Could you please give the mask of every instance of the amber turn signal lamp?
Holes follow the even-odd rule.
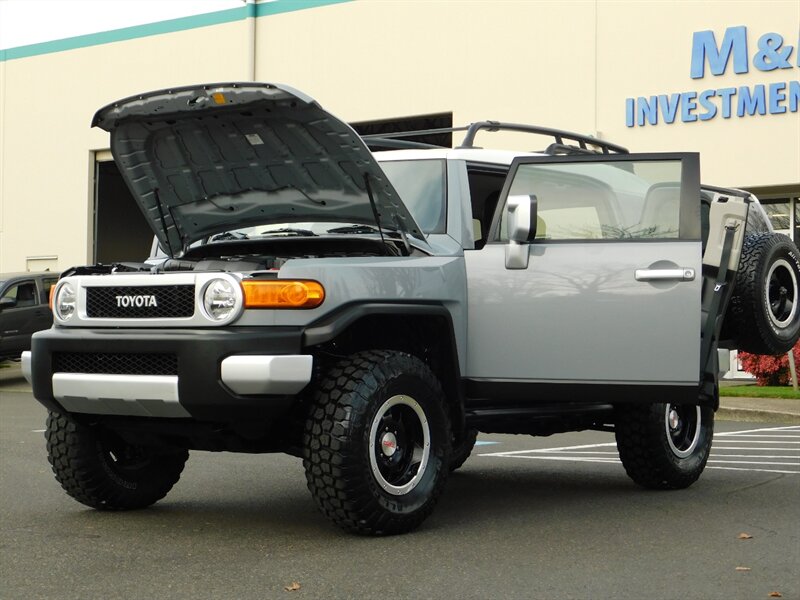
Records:
[[[55,284],[50,286],[48,297],[49,307],[52,312],[53,306],[54,296],[55,290],[57,286]]]
[[[323,302],[325,295],[324,289],[321,284],[315,281],[299,280],[245,280],[241,282],[244,292],[245,308],[291,308],[296,309],[317,307]]]

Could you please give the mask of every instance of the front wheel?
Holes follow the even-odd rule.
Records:
[[[638,484],[648,489],[679,489],[688,487],[697,480],[703,471],[708,459],[713,438],[714,414],[710,408],[693,405],[660,403],[646,406],[618,405],[615,410],[615,436],[620,458],[629,477]]]
[[[386,535],[407,532],[418,526],[432,511],[442,491],[448,471],[451,435],[441,385],[427,366],[415,356],[391,351],[368,351],[352,355],[331,368],[318,386],[305,427],[303,460],[308,486],[321,511],[334,522],[345,529],[359,534]]]
[[[51,412],[47,418],[46,433],[48,458],[56,479],[68,494],[81,503],[100,510],[129,510],[147,507],[164,497],[178,480],[188,458],[188,450],[177,448],[138,446],[127,443],[111,431],[98,427],[90,427],[76,423],[64,416]]]

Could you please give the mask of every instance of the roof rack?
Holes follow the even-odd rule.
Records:
[[[362,136],[368,146],[373,145],[377,146],[403,148],[437,148],[441,146],[401,139],[408,137],[415,137],[462,131],[467,131],[464,139],[457,149],[476,148],[474,142],[476,134],[480,131],[513,131],[554,137],[555,141],[543,151],[548,154],[601,154],[618,153],[625,154],[629,153],[627,148],[589,136],[568,131],[531,125],[497,122],[499,121],[479,121],[464,127],[442,128],[391,133],[375,134]],[[565,142],[573,142],[579,145],[573,145]]]
[[[361,137],[370,149],[374,149],[375,147],[395,149],[436,149],[443,147],[435,144],[412,141],[413,140],[396,139],[393,137],[388,137],[384,134],[378,134],[374,135],[366,135]],[[394,134],[387,134],[391,136]]]

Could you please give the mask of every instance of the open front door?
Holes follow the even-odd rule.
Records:
[[[514,160],[501,195],[488,243],[483,249],[465,252],[468,275],[468,396],[506,398],[518,401],[644,401],[697,402],[700,369],[702,257],[701,242],[699,162],[697,154],[606,154],[594,156],[527,157]],[[508,207],[518,205],[521,197],[530,209],[530,236],[517,249],[517,262],[509,261]]]

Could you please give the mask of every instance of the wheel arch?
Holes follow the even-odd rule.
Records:
[[[453,430],[459,438],[464,426],[464,397],[456,334],[452,316],[447,307],[440,303],[371,303],[348,304],[306,327],[303,334],[303,346],[320,358],[350,354],[363,350],[384,349],[401,351],[417,356],[430,367],[439,380],[445,392]]]

